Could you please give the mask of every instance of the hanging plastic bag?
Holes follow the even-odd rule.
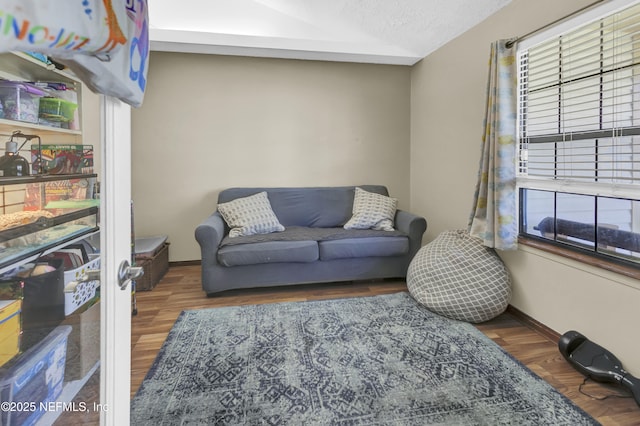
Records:
[[[126,18],[120,22],[122,29],[126,35],[126,41],[123,48],[110,55],[109,61],[105,61],[96,56],[78,55],[61,61],[75,72],[93,91],[113,96],[135,107],[139,107],[142,103],[146,86],[146,78],[148,66],[149,48],[149,32],[147,4],[147,0],[128,0]]]
[[[39,52],[62,58],[80,53],[106,56],[114,53],[126,43],[126,37],[118,28],[118,23],[124,20],[126,14],[124,0],[69,0],[61,1],[39,0],[3,0],[0,6],[0,51],[14,50]]]
[[[147,0],[66,0],[62,1],[40,0],[2,0],[0,7],[0,52],[16,50],[43,53],[66,65],[95,92],[115,97],[135,107],[142,105],[146,82],[149,48]]]

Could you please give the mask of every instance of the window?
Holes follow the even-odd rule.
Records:
[[[614,12],[533,45],[518,47],[519,129],[518,178],[520,217],[520,235],[553,243],[575,250],[640,265],[640,3]]]

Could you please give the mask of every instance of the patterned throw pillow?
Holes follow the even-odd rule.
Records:
[[[254,195],[237,199],[224,203],[218,204],[218,210],[230,228],[229,237],[233,237],[284,231],[286,229],[281,224],[273,211],[267,195],[267,191],[263,191]]]
[[[344,225],[344,229],[371,229],[389,231],[394,231],[394,221],[397,204],[397,199],[388,197],[383,195],[366,191],[356,186],[355,191],[354,203],[352,211],[353,215],[349,221]]]

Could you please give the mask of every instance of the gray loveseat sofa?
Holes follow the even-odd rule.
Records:
[[[427,225],[425,218],[397,209],[394,220],[394,231],[362,230],[343,229],[343,225],[351,219],[354,200],[355,186],[343,187],[277,188],[233,188],[220,191],[218,198],[218,204],[266,191],[272,209],[280,223],[285,227],[285,231],[229,238],[229,228],[219,211],[215,211],[196,228],[195,237],[201,248],[202,287],[208,296],[231,289],[312,283],[348,281],[405,277],[409,263],[421,246],[421,241]],[[388,196],[387,187],[376,185],[360,185],[366,191]]]

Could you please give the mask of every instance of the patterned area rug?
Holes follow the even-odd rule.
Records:
[[[270,304],[185,311],[181,314],[132,402],[131,425],[402,425],[595,425],[599,424],[544,381],[536,376],[470,324],[452,320],[433,314],[414,301],[408,293],[322,301]]]

